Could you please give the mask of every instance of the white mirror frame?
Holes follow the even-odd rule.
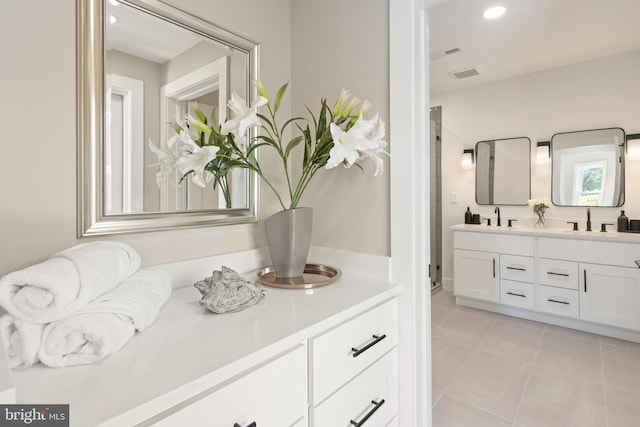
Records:
[[[104,215],[103,143],[105,135],[104,98],[105,79],[104,72],[104,2],[109,0],[77,0],[77,74],[78,78],[77,95],[77,175],[78,237],[137,232],[165,230],[186,227],[198,227],[256,222],[258,218],[259,194],[258,177],[252,172],[247,184],[249,206],[244,208],[207,210],[188,212],[161,212],[136,214]],[[258,93],[252,83],[259,75],[259,44],[247,39],[158,0],[120,0],[125,3],[160,17],[201,35],[247,53],[248,62],[247,99],[254,99]]]

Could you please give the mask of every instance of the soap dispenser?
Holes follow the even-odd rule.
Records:
[[[473,217],[469,207],[467,207],[467,211],[465,213],[465,221],[464,219],[465,224],[469,224],[473,223]]]
[[[625,215],[625,211],[621,209],[621,215],[618,217],[617,222],[617,231],[628,231],[629,229],[629,220],[627,216]]]

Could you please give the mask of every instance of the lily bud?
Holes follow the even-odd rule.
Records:
[[[269,99],[266,90],[260,79],[256,79],[254,83],[257,89],[260,96],[264,97],[267,101],[268,103]]]
[[[368,100],[364,100],[362,104],[358,110],[353,114],[356,116],[364,115],[369,109],[370,109],[371,105]]]
[[[192,117],[193,116],[189,115],[187,117],[187,121],[198,129],[206,134],[210,134],[212,133],[212,129],[201,121]]]
[[[360,101],[358,98],[354,97],[355,98],[352,98],[348,105],[344,108],[340,115],[345,118],[351,115],[351,112]]]
[[[336,116],[341,115],[344,105],[347,100],[351,95],[351,93],[345,89],[342,89],[338,99],[335,104],[333,110],[333,115]]]

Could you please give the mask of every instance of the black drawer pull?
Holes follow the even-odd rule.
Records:
[[[548,302],[559,303],[559,304],[570,305],[570,303],[566,301],[561,301],[553,299],[547,299]]]
[[[257,426],[256,422],[252,422],[252,423],[246,426],[247,427],[257,427]],[[240,424],[236,423],[235,422],[233,427],[243,427]]]
[[[526,295],[525,295],[511,292],[507,292],[507,295],[509,295],[521,297],[526,298]]]
[[[511,270],[526,271],[526,269],[524,268],[518,267],[514,267],[508,266],[505,268]]]
[[[381,341],[386,338],[386,334],[384,334],[380,336],[374,335],[371,336],[375,339],[369,343],[365,346],[360,349],[354,348],[350,349],[354,352],[352,357],[356,357],[373,346]]]
[[[567,277],[569,277],[569,274],[565,273],[559,273],[548,271],[547,274],[552,275]]]
[[[366,421],[386,402],[383,398],[380,402],[377,402],[373,400],[370,402],[375,406],[363,417],[361,421],[357,422],[353,420],[350,420],[350,424],[357,427],[363,426]]]

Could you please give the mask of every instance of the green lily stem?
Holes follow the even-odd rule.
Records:
[[[275,136],[274,140],[277,141],[278,147],[278,153],[282,161],[286,180],[290,198],[293,205],[293,194],[291,182],[288,165],[288,159],[283,148],[281,136],[277,129],[276,122],[275,113],[271,107],[271,105],[268,105],[269,114],[270,114],[273,125],[274,136]],[[295,206],[291,206],[292,209]]]

